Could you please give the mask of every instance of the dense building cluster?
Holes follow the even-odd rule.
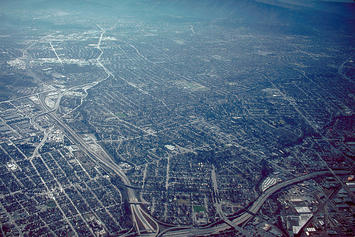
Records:
[[[254,28],[226,24],[226,19],[207,20],[199,19],[174,20],[166,15],[166,21],[144,20],[127,16],[114,20],[108,17],[98,23],[93,19],[84,22],[76,15],[64,19],[54,14],[51,20],[57,24],[53,29],[38,23],[38,28],[24,27],[23,31],[14,31],[0,25],[1,35],[0,77],[9,81],[5,87],[0,81],[0,236],[100,236],[137,235],[156,231],[177,236],[200,235],[230,235],[277,236],[338,234],[353,236],[353,227],[354,181],[354,62],[348,53],[353,50],[346,40],[334,43],[334,39],[279,30],[265,31]],[[69,21],[80,22],[79,26],[67,25],[63,30],[60,26]]]

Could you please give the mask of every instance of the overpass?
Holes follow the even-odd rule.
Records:
[[[249,209],[239,216],[232,220],[228,221],[228,223],[224,223],[214,226],[205,228],[181,227],[177,230],[177,228],[171,228],[165,231],[158,236],[179,236],[183,237],[187,236],[206,235],[217,234],[228,229],[232,226],[238,226],[250,220],[254,216],[255,216],[267,199],[272,195],[283,188],[301,182],[321,176],[325,176],[334,175],[329,171],[321,171],[315,172],[294,178],[277,184],[273,186],[268,189],[251,205]],[[350,172],[341,170],[342,171],[333,171],[338,175],[346,175]]]

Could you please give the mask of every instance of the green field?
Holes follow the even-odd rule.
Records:
[[[195,212],[204,212],[205,210],[206,209],[202,206],[196,205],[197,206],[193,206],[194,213]]]
[[[56,203],[52,200],[50,200],[46,203],[47,207],[52,208],[56,207]]]
[[[124,118],[128,116],[124,113],[122,112],[118,112],[114,114],[116,115],[116,116],[120,118]]]

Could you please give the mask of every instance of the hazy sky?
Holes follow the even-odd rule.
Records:
[[[319,2],[340,2],[351,3],[355,1],[351,0],[312,0],[314,1],[310,0],[258,0],[256,1],[261,2],[273,4],[281,3],[286,4],[298,5],[311,4]]]

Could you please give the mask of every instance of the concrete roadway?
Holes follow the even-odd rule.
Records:
[[[120,177],[124,184],[129,187],[131,185],[129,180],[122,170],[120,168],[110,157],[106,152],[100,152],[99,154],[93,151],[89,150],[90,148],[86,144],[84,140],[71,128],[60,119],[56,115],[53,110],[49,111],[43,100],[44,97],[41,98],[42,106],[48,111],[48,116],[55,120],[58,124],[63,130],[71,139],[74,143],[78,145],[83,152],[96,162],[99,162],[111,170]],[[153,218],[148,218],[151,220],[147,220],[148,214],[142,215],[142,209],[139,205],[131,204],[130,206],[133,218],[137,231],[140,235],[141,232],[155,233],[159,231],[159,227]],[[138,203],[139,201],[136,196],[134,190],[127,188],[128,198],[130,203]],[[138,226],[137,219],[143,225],[143,229]],[[154,222],[153,226],[151,223]]]
[[[287,186],[301,182],[306,180],[315,178],[319,176],[332,175],[330,171],[319,171],[302,176],[291,179],[277,184],[271,187],[264,192],[253,204],[249,209],[248,212],[245,212],[240,216],[231,221],[229,224],[223,223],[217,226],[206,228],[191,228],[175,231],[172,228],[171,231],[166,231],[162,236],[187,236],[206,235],[217,234],[222,231],[229,229],[232,222],[233,226],[239,225],[247,221],[255,215],[260,209],[265,202],[270,196],[278,191],[283,188]],[[346,171],[335,171],[335,173],[339,175],[344,175],[349,173]]]
[[[253,204],[249,209],[249,210],[233,220],[229,221],[226,217],[222,218],[227,222],[217,226],[208,228],[192,228],[176,231],[168,231],[164,233],[164,236],[186,236],[203,235],[214,234],[227,229],[231,226],[235,227],[247,221],[255,215],[267,199],[273,194],[283,188],[290,185],[320,176],[327,175],[332,175],[330,171],[320,171],[291,179],[275,185],[266,190]],[[131,186],[130,181],[120,168],[110,157],[106,152],[101,152],[98,154],[92,151],[90,151],[85,142],[79,135],[53,113],[58,106],[58,102],[53,110],[48,111],[48,108],[43,101],[44,97],[41,98],[42,105],[47,111],[49,116],[55,120],[66,133],[91,159],[94,157],[96,162],[99,161],[118,175],[126,186]],[[133,217],[138,234],[145,233],[159,233],[159,225],[150,215],[143,210],[140,205],[132,204],[134,203],[138,203],[138,200],[133,189],[128,188],[127,191],[129,202],[132,203],[130,206]],[[336,174],[346,174],[346,171],[336,171]],[[137,218],[143,226],[142,231],[137,222]],[[150,221],[146,219],[149,217]]]
[[[227,229],[231,226],[237,226],[247,221],[254,216],[250,213],[256,214],[267,199],[273,194],[283,188],[290,185],[320,176],[327,175],[331,175],[331,171],[320,171],[291,179],[275,185],[266,190],[253,204],[248,211],[231,221],[225,221],[229,224],[224,223],[217,226],[203,229],[201,228],[192,228],[176,231],[168,231],[164,233],[164,236],[185,236],[204,235],[215,234]],[[106,152],[102,152],[99,154],[89,150],[84,140],[73,130],[62,121],[53,113],[48,112],[48,115],[55,120],[72,139],[90,158],[94,157],[103,164],[118,175],[126,186],[131,186],[130,181],[117,164],[113,162]],[[132,204],[139,202],[133,190],[129,188],[127,190],[129,201],[131,203],[130,207],[134,218],[136,227],[138,234],[145,233],[159,233],[159,224],[151,217],[149,222],[146,218],[151,216],[143,210],[140,205]],[[141,230],[137,222],[137,218],[142,223],[144,228]],[[344,171],[336,171],[336,174],[348,174]],[[144,212],[144,215],[141,213]]]
[[[63,93],[60,93],[55,104],[54,108],[48,108],[45,102],[45,98],[46,94],[40,94],[40,100],[41,104],[45,111],[44,114],[48,113],[48,116],[55,120],[58,124],[72,141],[77,144],[84,153],[91,159],[95,162],[99,162],[119,176],[123,182],[127,187],[131,187],[130,181],[125,174],[115,162],[111,158],[105,151],[99,152],[98,153],[91,150],[89,146],[85,142],[77,133],[59,118],[57,117],[56,112],[59,107],[60,103]],[[140,206],[132,203],[139,203],[134,191],[130,188],[127,188],[127,192],[130,205],[130,207],[136,230],[138,234],[145,233],[159,233],[159,226],[157,222],[147,213]],[[102,38],[105,32],[106,31],[99,26],[101,32],[97,48],[101,51],[100,54],[96,60],[98,64],[102,67],[107,74],[107,77],[102,80],[106,80],[109,76],[113,76],[111,72],[101,63],[100,59],[103,53],[103,52],[100,46]],[[94,82],[93,85],[97,84],[99,82]],[[138,222],[142,224],[140,226]],[[75,87],[70,88],[74,89]]]

